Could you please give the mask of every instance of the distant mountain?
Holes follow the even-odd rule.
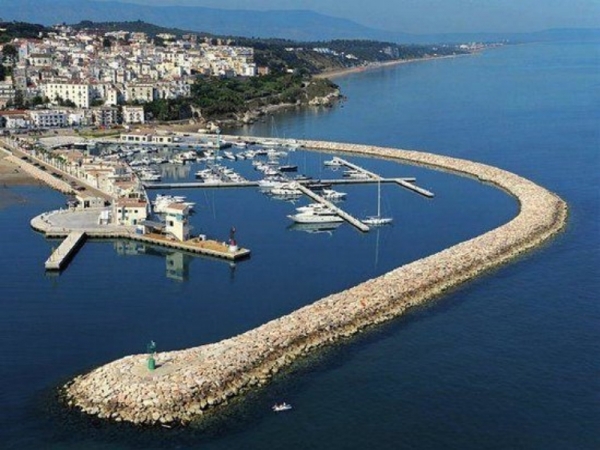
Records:
[[[300,41],[360,38],[364,39],[389,40],[399,35],[369,28],[348,20],[336,18],[309,11],[271,11],[225,10],[196,7],[173,6],[163,7],[124,3],[75,0],[0,0],[0,17],[5,21],[14,20],[38,23],[49,25],[60,23],[76,23],[86,19],[97,22],[120,21],[134,21],[138,20],[163,26],[191,30],[213,34],[263,38],[276,37]]]
[[[140,20],[166,27],[183,29],[223,36],[235,36],[265,38],[275,37],[299,41],[324,41],[336,39],[365,39],[401,43],[423,43],[500,41],[504,40],[515,41],[550,40],[580,38],[599,38],[600,30],[554,30],[537,33],[522,34],[494,33],[422,35],[390,32],[366,27],[351,21],[302,10],[271,11],[225,10],[200,7],[168,6],[161,7],[117,2],[101,2],[90,0],[0,0],[0,19],[7,21],[15,20],[50,25],[60,23],[74,24],[84,20],[99,22],[124,21],[135,21]]]

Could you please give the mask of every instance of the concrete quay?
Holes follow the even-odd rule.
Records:
[[[137,234],[135,226],[113,225],[98,225],[97,220],[98,216],[104,208],[91,208],[84,210],[57,210],[41,214],[33,218],[30,222],[31,227],[35,230],[45,234],[47,238],[67,238],[46,262],[46,270],[61,270],[74,253],[80,247],[79,243],[71,248],[67,254],[65,249],[76,234],[84,234],[87,238],[106,239],[127,239],[211,257],[233,261],[241,260],[250,257],[250,250],[242,247],[232,249],[228,243],[194,237],[186,241],[179,241],[159,234]]]
[[[156,356],[157,370],[146,370],[146,354],[131,355],[107,364],[76,378],[64,386],[65,400],[71,406],[91,415],[119,422],[149,425],[169,423],[187,423],[200,417],[211,409],[225,406],[231,397],[241,395],[250,389],[267,383],[276,373],[302,355],[354,334],[365,328],[394,318],[413,307],[442,294],[447,290],[504,263],[548,240],[565,226],[568,212],[566,203],[557,196],[538,185],[515,174],[480,163],[427,153],[361,145],[308,141],[301,141],[304,146],[322,151],[352,153],[397,160],[474,177],[503,189],[518,200],[520,207],[518,215],[504,225],[432,255],[405,265],[344,291],[330,295],[294,312],[239,335],[220,342],[183,350],[160,353]]]
[[[69,261],[73,256],[78,248],[82,245],[86,237],[85,231],[72,231],[67,237],[45,262],[45,266],[46,270],[61,270]]]

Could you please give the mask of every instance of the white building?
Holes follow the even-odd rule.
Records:
[[[180,241],[187,241],[190,237],[189,214],[190,210],[188,205],[181,203],[171,203],[166,209],[166,225],[165,230],[167,234],[170,234]]]
[[[128,84],[125,89],[125,93],[124,97],[126,102],[132,102],[136,101],[143,102],[150,102],[154,100],[156,95],[155,91],[155,87],[151,84]]]
[[[8,102],[14,101],[15,93],[15,89],[13,85],[12,81],[5,81],[0,82],[0,107],[5,107]]]
[[[115,223],[121,225],[135,226],[142,221],[147,219],[148,213],[148,205],[146,201],[141,199],[121,198],[115,201],[113,205],[113,212],[112,216]]]
[[[66,112],[53,110],[42,110],[38,111],[31,111],[30,115],[33,125],[37,128],[50,128],[63,127],[67,126],[68,122],[68,115]]]
[[[144,106],[123,106],[122,111],[122,119],[124,124],[145,124],[144,110]]]
[[[22,111],[0,111],[0,126],[10,130],[14,130],[18,129],[29,128],[31,124],[31,118],[26,112]]]
[[[90,104],[91,96],[90,88],[88,84],[78,83],[48,83],[40,85],[44,94],[51,102],[55,102],[59,99],[72,101],[78,108],[89,108]]]

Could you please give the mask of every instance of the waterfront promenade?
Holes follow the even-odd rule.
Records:
[[[507,223],[486,233],[362,283],[355,287],[326,297],[287,315],[221,342],[183,350],[156,354],[157,369],[153,371],[147,369],[146,355],[131,355],[105,365],[74,379],[64,386],[65,399],[69,405],[101,418],[139,424],[188,423],[214,408],[224,407],[230,398],[266,383],[283,368],[304,354],[354,334],[367,327],[389,320],[461,283],[502,264],[546,241],[563,228],[567,218],[567,205],[559,197],[540,186],[515,174],[480,163],[421,152],[341,143],[301,141],[305,147],[323,151],[351,153],[396,160],[473,177],[483,182],[493,184],[516,198],[520,207],[518,215]]]

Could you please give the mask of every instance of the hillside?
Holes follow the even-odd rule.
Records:
[[[290,69],[305,73],[312,74],[365,65],[376,62],[384,62],[396,59],[413,59],[436,55],[462,54],[466,52],[453,45],[411,45],[355,39],[304,42],[281,39],[267,39],[210,35],[206,33],[195,33],[184,29],[164,27],[139,21],[109,22],[84,21],[71,25],[74,29],[87,30],[145,32],[152,38],[162,33],[172,34],[178,37],[191,33],[206,36],[226,38],[234,45],[254,47],[256,64],[267,67],[274,71],[283,71]]]
[[[6,43],[15,38],[40,38],[52,30],[44,25],[22,22],[4,22],[0,20],[0,44]]]

